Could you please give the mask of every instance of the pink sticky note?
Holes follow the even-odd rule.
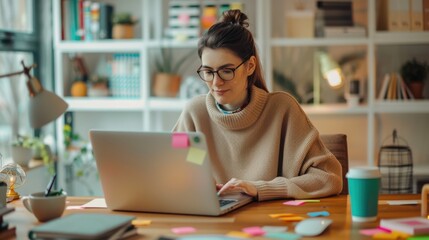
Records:
[[[359,231],[360,233],[360,234],[368,236],[372,236],[378,233],[387,233],[389,232],[385,230],[380,228],[376,228],[372,229],[364,229]]]
[[[189,139],[188,134],[184,133],[173,133],[172,136],[172,147],[175,148],[187,148],[190,146],[190,142]]]
[[[289,201],[283,202],[284,205],[297,206],[302,205],[306,202],[298,200],[291,200],[293,201]]]
[[[265,232],[261,227],[255,226],[253,227],[251,227],[243,228],[242,231],[252,236],[260,236],[265,234]]]
[[[192,233],[196,231],[196,229],[192,227],[178,227],[176,228],[172,228],[171,231],[176,234],[183,234]]]

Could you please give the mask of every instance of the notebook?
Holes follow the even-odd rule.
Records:
[[[134,132],[90,130],[90,138],[107,207],[114,210],[152,212],[215,216],[224,214],[251,202],[253,198],[245,194],[237,193],[218,197],[212,173],[205,137],[202,133],[196,132],[183,133],[163,132]]]
[[[110,214],[88,213],[75,213],[48,222],[37,226],[30,230],[28,235],[29,239],[119,239],[128,236],[137,234],[135,229],[132,224],[133,216]]]

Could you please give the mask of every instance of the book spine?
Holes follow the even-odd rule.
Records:
[[[109,4],[104,3],[100,3],[100,13],[99,24],[100,28],[99,33],[99,39],[111,39],[112,37],[112,28],[113,6]]]
[[[423,0],[423,21],[424,21],[423,25],[424,31],[429,31],[429,0]]]
[[[83,2],[84,16],[84,32],[85,38],[83,38],[87,41],[89,41],[93,40],[93,38],[91,30],[91,1],[87,0]]]
[[[423,31],[423,1],[421,0],[410,0],[410,5],[411,25],[411,30],[414,31]]]

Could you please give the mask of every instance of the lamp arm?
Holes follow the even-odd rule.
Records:
[[[36,67],[36,64],[33,64],[30,66],[29,67],[25,66],[24,62],[22,59],[21,63],[23,67],[23,70],[21,71],[0,75],[0,78],[9,77],[17,75],[24,74],[28,77],[27,83],[26,83],[31,97],[33,97],[43,90],[43,88],[39,80],[31,75],[30,73],[31,69]]]

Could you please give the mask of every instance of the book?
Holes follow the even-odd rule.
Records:
[[[411,22],[411,30],[414,31],[423,31],[423,0],[410,0],[410,4],[411,4],[410,8]]]
[[[381,219],[380,223],[380,227],[386,228],[390,230],[394,230],[402,232],[413,235],[420,235],[429,234],[429,219],[428,219],[421,217],[409,217],[411,218],[407,218],[385,219]]]
[[[379,93],[378,99],[380,100],[384,100],[386,98],[387,94],[387,90],[389,86],[390,80],[390,76],[389,74],[385,74],[385,76],[381,86],[381,89]]]
[[[124,234],[128,234],[128,230],[133,231],[132,220],[136,218],[132,216],[113,214],[84,213],[74,213],[61,218],[56,219],[35,227],[29,231],[28,235],[29,239],[56,239],[60,238],[71,239],[109,239],[115,235],[115,239],[121,238]]]
[[[0,208],[0,239],[8,239],[14,237],[16,234],[16,227],[14,226],[10,226],[8,222],[4,221],[4,215],[5,215],[14,211],[15,209],[16,208],[10,207],[5,206]]]

